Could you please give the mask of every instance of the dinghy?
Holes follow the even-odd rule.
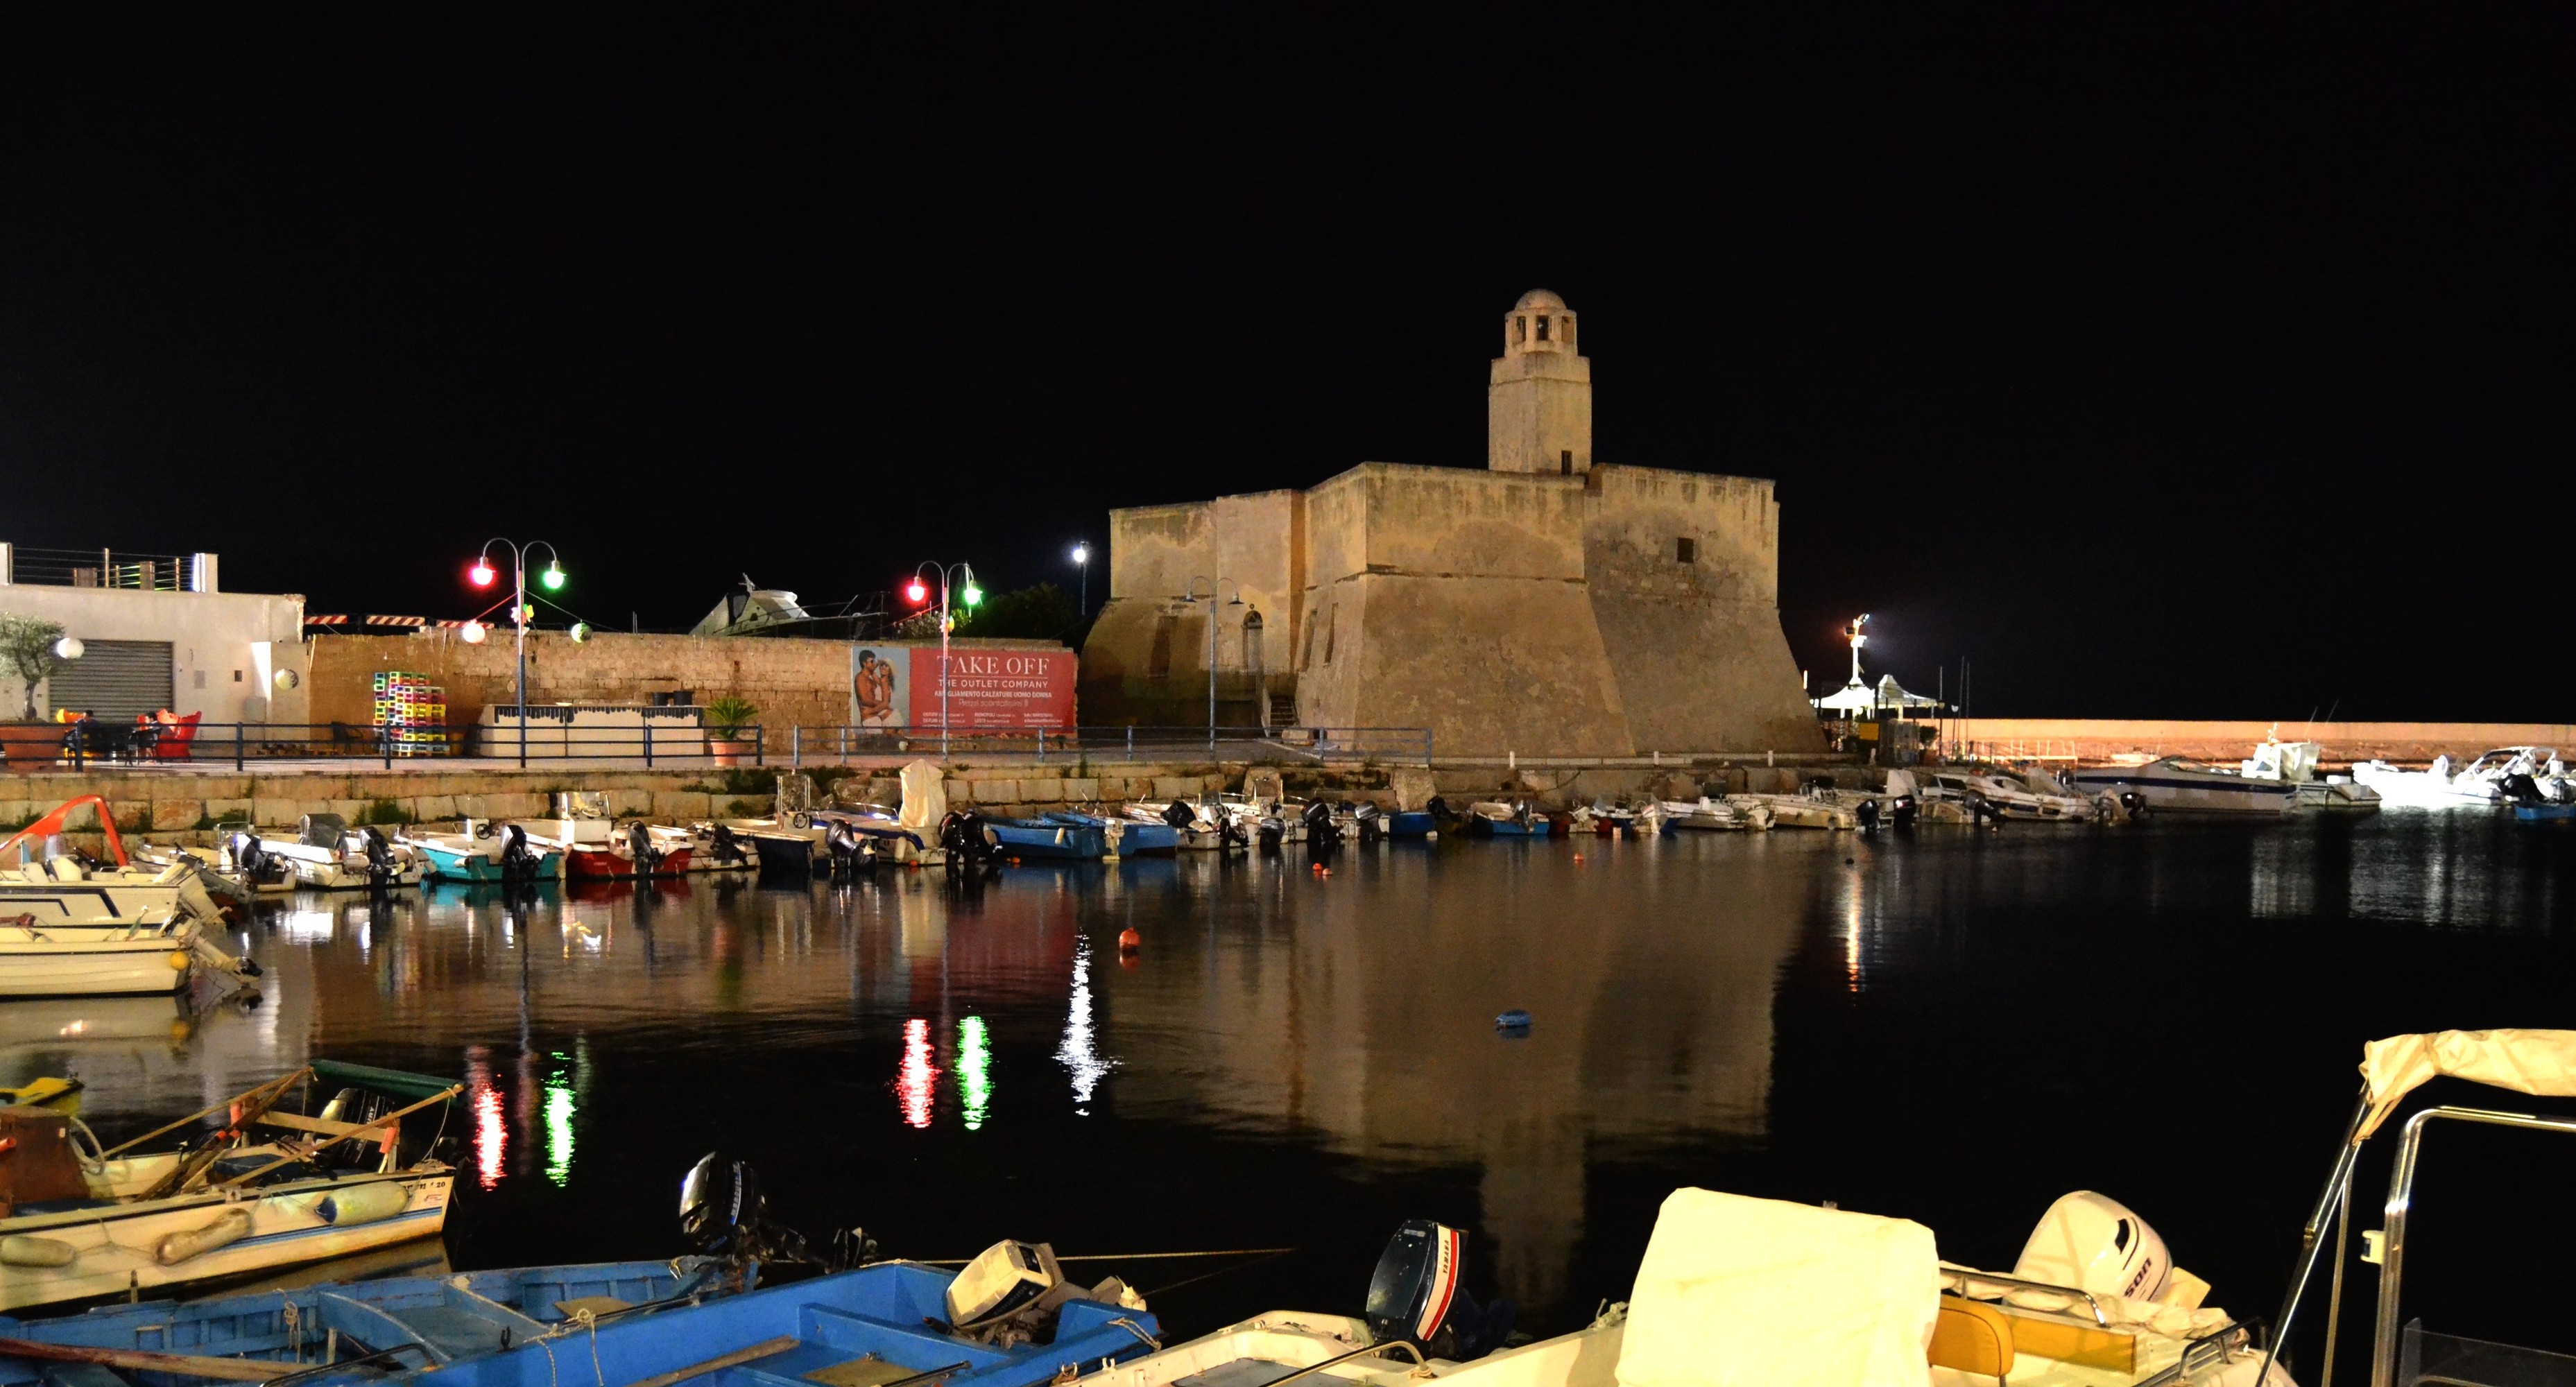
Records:
[[[475,883],[552,881],[561,878],[562,852],[550,846],[534,846],[526,830],[517,824],[467,819],[458,834],[407,834],[400,840],[426,857],[430,876],[439,880]]]
[[[394,843],[382,829],[370,825],[351,831],[341,816],[327,813],[302,815],[295,839],[259,838],[260,852],[284,861],[299,886],[319,890],[380,890],[418,886],[427,874],[427,860],[409,847]]]
[[[1696,801],[1667,800],[1657,803],[1655,816],[1667,830],[1723,831],[1766,831],[1773,826],[1773,812],[1769,804],[1749,797],[1713,799],[1704,795]]]
[[[1526,804],[1483,801],[1470,804],[1467,817],[1469,830],[1474,836],[1495,837],[1544,837],[1549,835],[1552,826],[1545,815],[1535,812]]]
[[[224,914],[204,879],[205,868],[192,860],[143,865],[130,858],[104,798],[86,794],[65,802],[0,843],[0,917],[29,916],[40,927],[91,925],[124,928],[140,922],[192,921],[210,930],[221,926]],[[108,856],[99,862],[62,846],[59,838],[72,815],[83,807],[95,810]]]

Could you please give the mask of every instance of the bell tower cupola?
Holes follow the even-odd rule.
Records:
[[[1504,354],[1491,363],[1489,390],[1489,470],[1572,475],[1588,472],[1592,465],[1592,388],[1589,359],[1579,353],[1576,316],[1558,295],[1540,288],[1523,295],[1504,318]]]

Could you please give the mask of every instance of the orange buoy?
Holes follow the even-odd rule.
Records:
[[[1585,860],[1584,855],[1580,852],[1573,854],[1573,861],[1579,863]]]
[[[1142,941],[1140,932],[1133,927],[1129,927],[1120,934],[1118,941],[1119,950],[1124,954],[1140,950]]]

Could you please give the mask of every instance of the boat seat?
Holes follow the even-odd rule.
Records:
[[[1930,1364],[2003,1381],[2014,1364],[2015,1349],[2012,1319],[1992,1307],[1945,1293],[1941,1298],[1928,1353]]]

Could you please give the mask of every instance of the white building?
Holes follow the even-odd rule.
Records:
[[[123,722],[164,708],[180,715],[199,713],[207,723],[307,722],[309,662],[302,636],[303,596],[227,593],[219,590],[216,555],[142,555],[111,551],[34,550],[0,542],[0,612],[51,621],[81,643],[82,653],[39,684],[35,703],[42,713],[68,708]],[[24,708],[24,690],[14,671],[0,666],[0,721],[16,716]]]

